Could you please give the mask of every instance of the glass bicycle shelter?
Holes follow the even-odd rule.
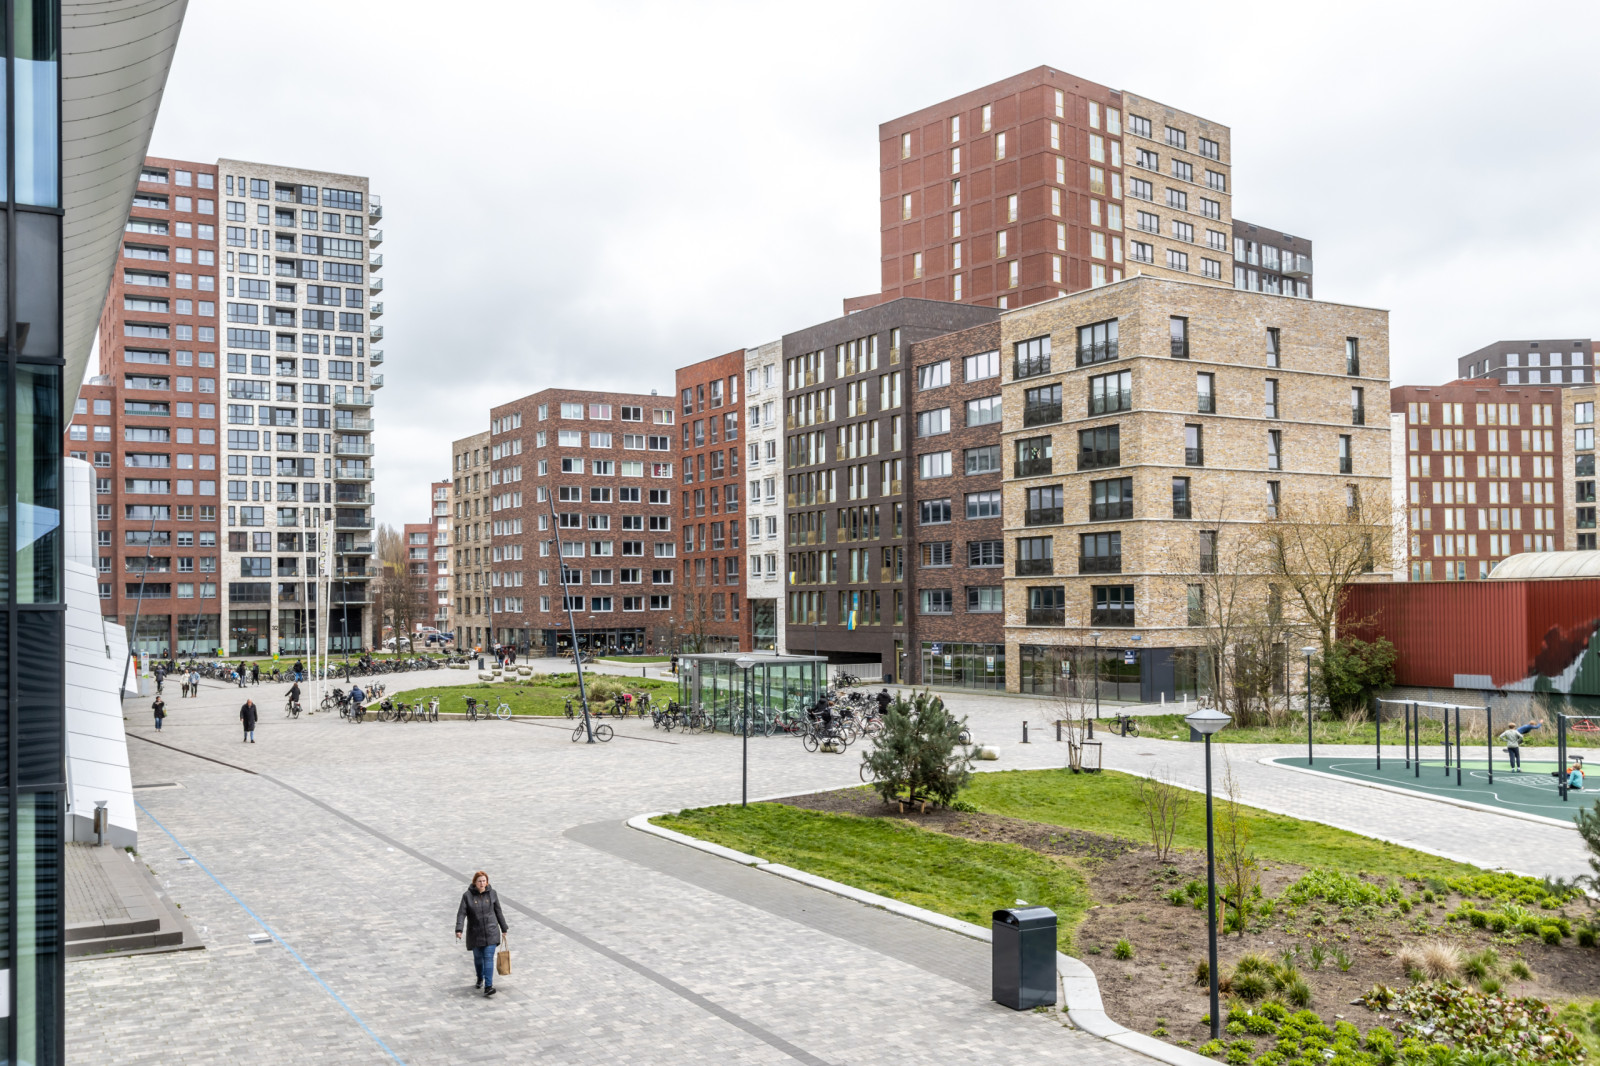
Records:
[[[752,735],[764,733],[767,720],[776,721],[785,711],[800,715],[816,703],[827,684],[828,659],[824,656],[780,655],[768,653],[744,653],[756,663],[749,672]],[[678,703],[687,710],[706,714],[719,730],[736,730],[745,695],[745,673],[737,664],[740,653],[680,655]]]

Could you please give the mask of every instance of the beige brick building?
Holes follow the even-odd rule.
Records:
[[[490,600],[491,546],[490,433],[485,431],[453,442],[449,503],[451,519],[451,552],[450,625],[459,648],[488,647],[490,642]]]
[[[1390,494],[1389,428],[1382,412],[1389,393],[1388,320],[1384,311],[1232,290],[1192,282],[1144,276],[1002,314],[1003,438],[1007,689],[1026,692],[1056,691],[1065,649],[1087,648],[1097,630],[1105,697],[1148,700],[1194,693],[1202,633],[1191,621],[1191,594],[1209,530],[1266,519],[1280,501],[1306,500],[1309,494]],[[1364,418],[1368,402],[1378,404],[1378,418]]]
[[[1597,501],[1595,467],[1595,402],[1597,389],[1593,384],[1585,387],[1570,386],[1563,391],[1564,408],[1563,421],[1570,429],[1569,441],[1572,448],[1572,458],[1564,464],[1563,491],[1567,525],[1564,544],[1569,548],[1579,550],[1597,550]]]

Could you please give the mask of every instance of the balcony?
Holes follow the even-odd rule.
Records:
[[[372,374],[370,381],[370,388],[375,391],[384,387],[384,375],[380,374]]]
[[[371,365],[376,366],[382,365],[384,361],[384,353],[382,349],[370,349],[368,353],[368,360]]]
[[[1203,574],[1212,574],[1217,573],[1217,556],[1213,553],[1203,553],[1199,555],[1199,572]]]
[[[331,577],[336,580],[365,580],[381,576],[381,568],[376,566],[347,566],[345,567],[337,567],[331,570]]]
[[[374,247],[379,245],[383,242],[384,236],[382,228],[369,228],[367,237],[369,245]]]
[[[373,520],[369,517],[337,517],[334,526],[335,530],[372,530],[374,526]]]
[[[1054,573],[1053,562],[1052,558],[1032,559],[1018,558],[1015,563],[1015,575],[1020,576],[1030,576],[1049,575]]]
[[[383,291],[384,287],[384,279],[377,276],[369,276],[368,286],[369,288],[369,294],[375,295]]]
[[[1099,556],[1080,556],[1078,573],[1083,574],[1114,574],[1122,572],[1122,558],[1120,554]]]
[[[1363,426],[1366,424],[1365,417],[1364,406],[1352,406],[1352,425]]]
[[[1063,508],[1059,507],[1032,508],[1025,511],[1025,525],[1031,526],[1042,525],[1057,525],[1063,522]]]
[[[369,334],[369,340],[374,343],[381,341],[384,336],[384,328],[380,325],[370,327]]]
[[[337,482],[368,482],[374,479],[374,471],[366,467],[347,467],[335,464],[333,475],[333,480]]]
[[[1053,459],[1049,457],[1017,460],[1015,464],[1015,477],[1021,477],[1047,475],[1053,473]]]
[[[1120,466],[1120,448],[1112,449],[1098,449],[1086,448],[1079,451],[1077,470],[1081,471],[1099,469]]]
[[[342,432],[363,433],[371,433],[374,429],[374,420],[370,418],[356,417],[346,417],[335,420],[333,428]]]
[[[361,389],[355,389],[344,395],[339,394],[336,390],[335,398],[333,404],[335,408],[370,408],[373,404],[373,399]]]
[[[1090,625],[1095,626],[1118,627],[1131,627],[1135,625],[1134,609],[1130,608],[1092,608],[1090,616]]]
[[[1090,503],[1089,521],[1104,521],[1133,517],[1133,500],[1124,500],[1107,503]]]
[[[332,502],[336,506],[372,506],[375,502],[375,494],[369,489],[362,488],[359,492],[353,494],[340,492]]]
[[[334,455],[344,457],[371,457],[374,453],[373,445],[369,442],[364,442],[360,444],[353,444],[340,442],[334,445]]]
[[[372,603],[372,595],[369,585],[364,583],[354,586],[347,586],[337,585],[331,588],[330,605],[366,605]]]
[[[369,306],[368,312],[371,319],[375,319],[381,317],[384,312],[384,305],[382,301],[372,301]]]
[[[380,253],[374,253],[369,256],[368,264],[370,269],[375,271],[382,268],[383,264],[383,255]]]
[[[381,197],[371,193],[368,198],[368,208],[369,218],[375,220],[383,218],[383,211]]]
[[[1313,272],[1313,262],[1310,256],[1285,254],[1283,258],[1283,274],[1298,278],[1310,277]]]
[[[1065,625],[1065,607],[1031,607],[1027,608],[1026,623],[1031,626],[1050,626],[1059,627]]]
[[[1185,455],[1185,465],[1195,467],[1204,466],[1204,449],[1199,447],[1187,447],[1184,449]]]
[[[1032,426],[1060,422],[1062,409],[1061,405],[1059,401],[1053,403],[1045,403],[1025,404],[1023,415],[1023,426]]]

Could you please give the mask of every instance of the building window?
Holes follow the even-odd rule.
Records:
[[[1282,470],[1282,458],[1281,454],[1282,442],[1282,433],[1278,430],[1270,430],[1267,435],[1267,469],[1272,470]]]
[[[1118,321],[1113,319],[1078,328],[1077,361],[1078,366],[1092,365],[1101,362],[1118,359]]]
[[[1093,600],[1090,621],[1090,625],[1117,626],[1133,626],[1135,622],[1134,586],[1128,585],[1111,586],[1092,586]]]
[[[1352,473],[1353,463],[1351,445],[1352,438],[1348,435],[1339,435],[1339,472],[1343,474]]]
[[[1171,488],[1173,515],[1174,519],[1186,519],[1191,518],[1191,492],[1190,477],[1173,477],[1171,483]]]
[[[1015,344],[1014,377],[1019,379],[1049,373],[1051,368],[1050,359],[1050,336],[1042,336]],[[1116,323],[1112,322],[1113,330]]]
[[[1061,626],[1065,624],[1065,602],[1064,587],[1059,586],[1051,587],[1029,587],[1028,593],[1026,624],[1036,626]]]
[[[953,613],[952,602],[952,595],[950,589],[925,589],[920,592],[921,602],[921,608],[920,613],[926,615],[947,615]]]
[[[1118,426],[1112,425],[1079,431],[1079,442],[1078,471],[1120,466],[1120,434]]]
[[[1264,383],[1264,417],[1268,419],[1276,419],[1280,418],[1279,407],[1279,382],[1275,379],[1266,379]]]
[[[1049,536],[1017,538],[1016,542],[1017,553],[1016,558],[1015,571],[1018,576],[1048,575],[1053,573],[1053,537]]]
[[[1016,441],[1015,476],[1022,477],[1045,475],[1052,473],[1052,438],[1048,436],[1020,439]]]
[[[1080,534],[1079,574],[1102,573],[1122,573],[1121,532]]]
[[[1174,316],[1169,318],[1169,327],[1171,356],[1175,358],[1189,358],[1190,354],[1188,327],[1188,318]]]
[[[1185,466],[1204,466],[1203,431],[1203,426],[1195,424],[1186,424],[1184,428],[1185,452]]]
[[[1063,489],[1060,485],[1026,489],[1026,508],[1024,516],[1025,525],[1049,525],[1060,524],[1063,520]]]
[[[1360,376],[1359,345],[1358,338],[1352,337],[1346,337],[1346,374],[1352,376]]]
[[[1267,328],[1266,333],[1266,365],[1270,368],[1276,368],[1280,365],[1279,361],[1280,355],[1280,332],[1278,328]]]
[[[1104,521],[1133,517],[1133,479],[1129,477],[1102,481],[1091,482],[1090,521]]]
[[[1023,416],[1024,427],[1059,422],[1062,416],[1061,393],[1062,387],[1059,383],[1025,390],[1025,402]]]
[[[1089,379],[1089,412],[1091,416],[1117,412],[1131,409],[1131,370],[1095,376]]]
[[[1215,396],[1214,373],[1199,373],[1197,377],[1197,412],[1202,413],[1216,413]]]

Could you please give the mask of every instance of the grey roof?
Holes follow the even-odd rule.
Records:
[[[1489,575],[1492,580],[1520,580],[1542,578],[1600,578],[1600,550],[1522,553],[1508,557],[1495,566]]]

